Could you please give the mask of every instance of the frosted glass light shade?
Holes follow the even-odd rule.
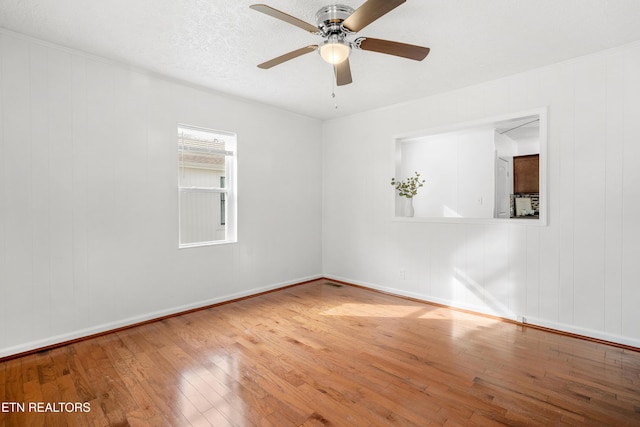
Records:
[[[350,51],[350,46],[346,43],[341,41],[333,40],[327,40],[319,49],[320,55],[323,59],[325,61],[333,65],[339,64],[348,58]]]

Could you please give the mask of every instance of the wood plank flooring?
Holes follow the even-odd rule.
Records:
[[[496,425],[549,426],[640,426],[640,353],[385,295],[351,286],[333,286],[322,280],[110,334],[0,363],[0,402],[7,411],[12,402],[25,404],[25,409],[0,412],[0,425],[5,426],[316,426],[492,426]],[[44,412],[29,411],[28,403],[59,404]],[[88,402],[89,412],[69,410],[63,404]]]

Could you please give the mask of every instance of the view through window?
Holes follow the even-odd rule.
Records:
[[[236,241],[235,219],[236,215],[235,173],[236,155],[236,138],[235,134],[183,125],[178,125],[178,188],[179,210],[179,248],[232,242]]]

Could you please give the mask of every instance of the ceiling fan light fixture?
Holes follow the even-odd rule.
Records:
[[[349,56],[351,47],[349,43],[336,36],[331,36],[320,45],[319,52],[323,60],[332,65],[336,65],[346,60]]]

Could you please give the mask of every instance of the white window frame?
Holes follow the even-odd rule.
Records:
[[[178,177],[178,248],[188,248],[233,243],[237,242],[237,150],[237,135],[231,132],[221,131],[184,124],[179,123],[177,127]],[[225,140],[225,150],[210,149],[209,153],[224,154],[225,160],[224,187],[200,187],[196,186],[186,187],[181,186],[181,179],[182,165],[181,158],[184,151],[179,142],[184,138],[180,135],[182,130],[191,130],[210,133],[214,139]],[[224,194],[225,216],[225,239],[218,240],[184,243],[181,235],[182,225],[181,199],[182,195],[189,192]],[[212,222],[216,220],[212,218]]]

